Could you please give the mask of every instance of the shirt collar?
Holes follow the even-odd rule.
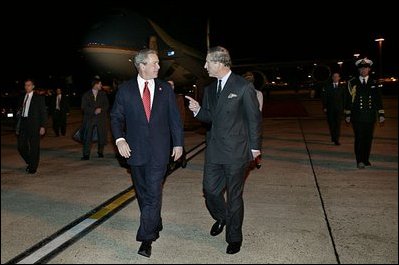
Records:
[[[222,80],[222,84],[220,85],[222,85],[222,89],[223,89],[228,79],[232,72],[231,69],[227,74],[220,79],[219,78],[218,79],[218,83],[219,81],[220,80]]]
[[[369,77],[370,76],[364,76],[366,77],[360,76],[359,77],[360,83],[361,81],[362,83],[364,78],[367,84]]]
[[[154,79],[151,79],[147,80],[143,79],[140,75],[137,75],[137,79],[138,83],[140,89],[144,89],[144,86],[146,81],[149,82],[149,84],[148,82],[149,87],[154,87],[155,82]]]

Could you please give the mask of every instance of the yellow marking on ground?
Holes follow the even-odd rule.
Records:
[[[89,217],[87,218],[94,219],[99,219],[103,217],[122,204],[133,197],[135,194],[134,190],[132,190],[121,196],[119,197],[115,200],[105,206],[100,210]]]

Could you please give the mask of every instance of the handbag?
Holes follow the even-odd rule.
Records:
[[[78,128],[74,134],[73,133],[72,139],[80,143],[83,143],[84,141],[85,134],[85,130],[84,126],[82,126]],[[98,141],[98,137],[97,126],[94,126],[92,134],[92,142],[96,142]]]

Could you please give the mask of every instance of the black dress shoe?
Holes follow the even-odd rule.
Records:
[[[371,166],[371,164],[368,160],[365,164],[365,166]]]
[[[138,255],[139,254],[148,258],[151,256],[152,245],[151,247],[152,242],[150,241],[143,241],[138,251]]]
[[[89,160],[89,156],[84,156],[80,159],[83,160]]]
[[[30,169],[26,172],[29,174],[35,174],[36,172],[36,170],[32,169]]]
[[[229,254],[234,254],[239,252],[241,247],[241,242],[232,242],[234,243],[229,243],[228,248],[227,246],[226,253]]]
[[[29,165],[28,165],[25,170],[27,173],[29,171],[30,167]]]
[[[216,236],[220,234],[222,232],[225,225],[225,221],[216,221],[214,225],[212,227],[210,233],[212,236]]]
[[[186,168],[187,164],[187,161],[185,157],[182,159],[181,166],[182,168]]]
[[[334,144],[338,146],[341,144],[337,141],[335,141]]]
[[[104,157],[103,153],[98,153],[98,157],[100,158],[104,158]]]

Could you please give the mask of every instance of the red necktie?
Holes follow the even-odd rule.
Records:
[[[151,99],[150,92],[148,86],[148,81],[146,81],[145,84],[143,92],[143,97],[142,97],[144,108],[148,122],[150,120],[151,104]]]

